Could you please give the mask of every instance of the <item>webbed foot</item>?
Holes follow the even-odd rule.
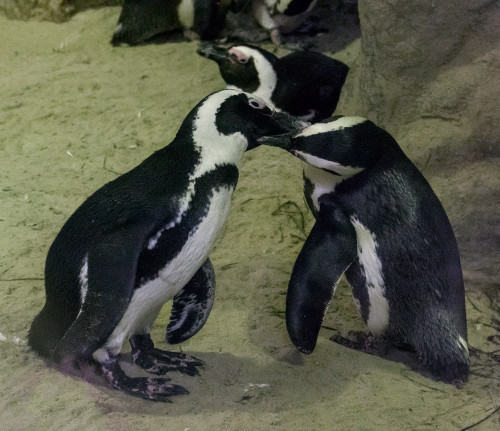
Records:
[[[379,339],[360,331],[350,331],[349,334],[350,338],[345,338],[338,334],[335,334],[331,336],[330,340],[349,348],[355,350],[374,355],[384,357],[388,352],[389,347],[388,343],[381,339]]]
[[[181,353],[165,351],[155,348],[149,334],[144,335],[134,335],[129,340],[132,347],[132,355],[134,362],[146,371],[153,374],[162,375],[170,371],[179,371],[190,376],[194,376],[199,374],[197,367],[202,367],[205,363],[197,358]]]
[[[135,378],[127,376],[121,368],[116,358],[109,358],[108,360],[100,364],[102,373],[115,389],[120,390],[130,395],[153,401],[167,402],[171,402],[168,397],[178,395],[188,394],[189,393],[184,387],[169,383],[170,379],[166,378],[136,377]]]

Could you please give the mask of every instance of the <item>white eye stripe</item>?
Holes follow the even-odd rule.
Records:
[[[277,83],[277,78],[276,73],[271,63],[262,53],[255,49],[245,46],[235,46],[228,53],[233,54],[238,58],[247,58],[248,60],[252,59],[254,67],[258,75],[259,87],[251,93],[268,101],[269,106],[275,108],[272,103],[271,97]]]
[[[263,109],[266,107],[266,103],[262,100],[261,99],[251,98],[248,102],[251,107],[255,109]]]
[[[333,121],[325,123],[317,123],[310,126],[304,129],[303,131],[296,135],[296,137],[304,137],[311,136],[317,134],[349,128],[354,126],[368,121],[366,118],[353,116],[347,117],[341,117]]]

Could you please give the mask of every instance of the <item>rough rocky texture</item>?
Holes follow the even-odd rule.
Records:
[[[398,0],[378,1],[359,0],[359,13],[362,31],[361,50],[357,63],[357,73],[352,73],[343,95],[342,112],[362,114],[393,131],[414,129],[425,130],[427,126],[442,122],[447,122],[446,134],[435,136],[431,141],[431,145],[414,143],[407,148],[414,153],[425,148],[426,152],[439,150],[442,140],[455,139],[451,160],[448,156],[447,164],[481,159],[490,156],[499,156],[497,125],[499,117],[497,108],[500,97],[500,24],[500,2],[491,0],[450,2],[437,1],[411,2]],[[431,161],[442,163],[441,159],[431,158]]]

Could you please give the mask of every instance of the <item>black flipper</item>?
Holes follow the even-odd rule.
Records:
[[[92,354],[103,345],[123,316],[130,302],[133,292],[138,257],[146,235],[145,226],[140,225],[134,226],[124,225],[101,237],[90,249],[88,255],[88,288],[79,314],[54,349],[53,356],[54,361],[61,364],[66,363],[69,367],[75,359],[92,359]]]
[[[215,275],[213,267],[208,258],[193,277],[173,299],[173,305],[169,323],[166,332],[166,339],[168,343],[174,344],[182,342],[188,339],[197,333],[203,326],[207,320],[214,302],[215,288]]]
[[[357,244],[355,231],[351,223],[341,210],[325,200],[320,200],[320,209],[316,222],[307,239],[295,263],[288,288],[286,304],[286,320],[288,332],[293,343],[302,353],[310,353],[314,350],[325,312],[334,293],[335,287],[340,277],[357,256]]]
[[[145,370],[153,374],[163,375],[169,371],[178,371],[193,376],[199,374],[197,367],[203,366],[204,362],[197,358],[180,353],[165,351],[155,348],[149,334],[135,335],[130,338],[130,342],[132,349],[132,355],[134,362]]]

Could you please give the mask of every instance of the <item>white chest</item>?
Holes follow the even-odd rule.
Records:
[[[310,196],[309,196],[312,201],[316,211],[319,211],[319,199],[322,195],[330,193],[334,191],[337,184],[344,180],[345,178],[331,174],[306,162],[303,165],[303,171],[304,177],[308,179],[314,186]]]
[[[357,252],[360,266],[365,278],[369,302],[369,311],[366,323],[373,335],[380,335],[385,331],[389,322],[389,305],[385,295],[385,288],[382,264],[377,254],[377,243],[375,234],[371,232],[353,215],[351,222],[356,231],[357,243]]]
[[[192,28],[194,20],[194,7],[193,0],[181,0],[181,1],[177,9],[178,11],[178,18],[180,22],[184,29],[188,29]]]
[[[164,267],[159,273],[158,278],[162,280],[168,287],[168,292],[163,300],[165,301],[180,291],[185,284],[189,281],[196,271],[207,258],[209,252],[218,238],[223,228],[230,206],[233,187],[226,187],[221,188],[213,194],[208,212],[199,225],[193,228],[186,242],[177,256]]]
[[[123,343],[133,334],[148,333],[162,306],[182,289],[208,257],[210,251],[222,231],[230,206],[233,187],[226,186],[214,191],[207,214],[199,224],[192,229],[186,242],[178,254],[159,271],[158,277],[148,281],[136,289],[129,305],[123,317],[107,341],[104,349],[100,349],[94,356],[97,360],[107,356],[106,351],[116,355],[121,349]]]

